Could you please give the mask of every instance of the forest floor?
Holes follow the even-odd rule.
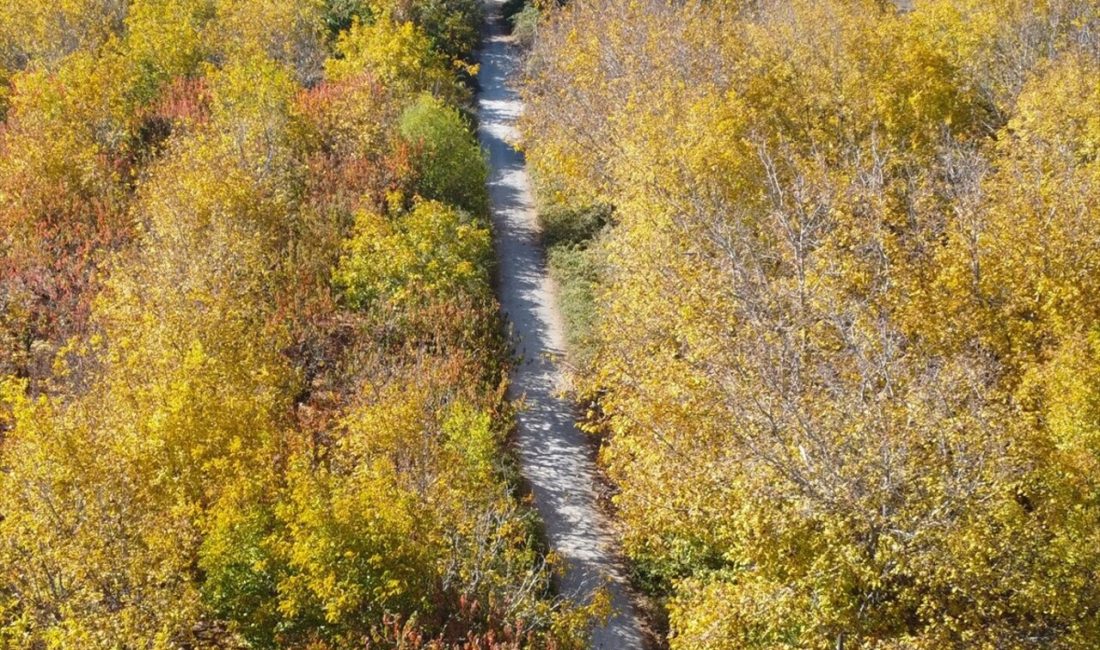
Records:
[[[563,394],[565,376],[561,367],[565,343],[562,321],[540,238],[538,220],[523,154],[513,146],[519,140],[516,124],[523,104],[508,78],[521,58],[499,16],[500,2],[491,0],[487,4],[488,22],[480,58],[479,87],[479,138],[488,155],[490,170],[489,186],[498,262],[498,295],[510,329],[511,339],[517,358],[509,394],[522,405],[516,421],[515,445],[523,477],[528,483],[550,547],[566,564],[558,588],[563,595],[586,603],[603,584],[609,589],[612,616],[593,630],[592,648],[611,650],[631,650],[645,647],[640,621],[630,595],[630,588],[618,556],[611,524],[598,505],[598,478],[592,445],[575,425],[573,405]]]

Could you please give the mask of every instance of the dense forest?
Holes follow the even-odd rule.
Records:
[[[0,647],[14,649],[576,647],[586,615],[551,596],[552,567],[502,444],[512,415],[503,395],[508,360],[492,292],[485,163],[475,139],[470,101],[482,8],[476,0],[13,0],[0,9],[0,518]]]
[[[652,597],[673,649],[808,648],[1094,648],[1100,646],[1100,3],[1090,0],[916,0],[904,8],[885,0],[574,0],[563,8],[540,2],[515,14],[516,34],[527,43],[525,145],[538,188],[550,258],[572,332],[579,398],[587,408],[586,426],[598,436],[637,583]]]

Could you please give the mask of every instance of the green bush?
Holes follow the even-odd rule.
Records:
[[[413,13],[415,22],[422,27],[431,39],[435,48],[453,59],[464,59],[470,57],[479,44],[480,30],[483,14],[480,0],[421,0],[413,5]]]
[[[538,9],[532,5],[526,5],[524,8],[511,17],[512,28],[512,32],[519,44],[523,47],[530,47],[534,42],[541,15]]]
[[[610,221],[613,209],[608,204],[597,204],[578,208],[574,207],[556,206],[544,210],[540,217],[543,230],[544,243],[551,248],[561,245],[583,245],[596,236]]]
[[[414,167],[420,172],[416,189],[421,196],[459,207],[478,217],[484,217],[488,214],[487,167],[481,149],[458,110],[429,95],[423,95],[401,115],[399,128],[401,136],[412,147]]]

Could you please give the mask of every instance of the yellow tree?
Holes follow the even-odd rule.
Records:
[[[1087,350],[1093,245],[1081,225],[1094,212],[1091,158],[1056,155],[1082,145],[1044,147],[1057,128],[1026,115],[1061,116],[1037,99],[1060,96],[1073,125],[1090,124],[1096,75],[1068,51],[1087,41],[1095,24],[1084,3],[1044,3],[1041,16],[1075,16],[1071,21],[1032,19],[1022,4],[984,8],[961,2],[927,3],[902,16],[883,3],[791,2],[746,6],[734,3],[575,3],[553,16],[532,55],[527,132],[541,186],[615,203],[616,223],[600,250],[607,270],[600,302],[600,348],[585,380],[592,426],[610,435],[602,456],[616,482],[627,551],[669,603],[672,647],[1088,647],[1097,637],[1095,523],[1099,515],[1081,467],[1072,470],[1038,415],[1027,367],[1050,354],[1068,322],[1077,337],[1067,350]],[[967,53],[1044,69],[1025,43],[1041,42],[1071,70],[1019,103],[1011,66],[979,68],[967,63]],[[1087,414],[1088,374],[1067,390]],[[1083,361],[1055,373],[1060,387]],[[1014,113],[1000,145],[991,138]]]

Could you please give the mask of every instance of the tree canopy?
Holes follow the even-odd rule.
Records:
[[[516,472],[503,445],[511,414],[504,397],[507,357],[491,289],[484,161],[471,131],[468,78],[481,16],[477,3],[423,1],[370,3],[281,0],[149,0],[46,3],[16,0],[0,11],[0,592],[0,646],[7,648],[145,648],[580,647],[586,614],[552,596],[553,561],[540,545],[534,514],[518,496]]]
[[[986,2],[928,0],[903,13],[886,1],[689,2],[577,0],[562,8],[546,8],[527,62],[525,140],[544,203],[575,210],[602,203],[613,207],[612,223],[588,248],[599,257],[595,350],[579,379],[591,429],[607,437],[601,457],[619,491],[614,500],[624,527],[626,552],[667,614],[672,648],[1088,648],[1100,642],[1096,373],[1099,186],[1100,5],[1090,0]]]

